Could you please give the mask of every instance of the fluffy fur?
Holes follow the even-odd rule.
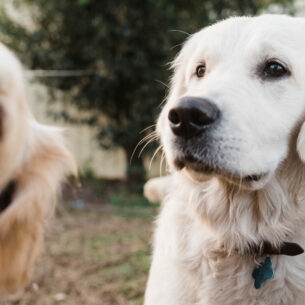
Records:
[[[144,184],[144,194],[145,196],[150,202],[155,203],[160,203],[166,195],[167,194],[173,179],[172,178],[171,176],[162,176],[164,177],[152,178]]]
[[[12,181],[15,185],[15,189],[10,196],[2,198],[1,206],[9,205],[0,214],[0,293],[10,291],[22,287],[29,279],[33,265],[40,248],[46,220],[52,213],[58,189],[61,182],[68,170],[76,171],[74,160],[64,145],[62,137],[58,129],[41,125],[33,118],[26,101],[23,74],[21,65],[12,53],[0,43],[0,184],[0,193],[4,192],[7,187]],[[10,202],[4,202],[10,197]]]
[[[266,240],[276,247],[286,241],[298,243],[305,248],[305,190],[304,186],[305,170],[305,60],[304,19],[273,15],[265,15],[258,17],[247,17],[231,18],[204,29],[190,37],[173,63],[174,73],[168,98],[159,118],[157,128],[172,176],[167,191],[160,185],[161,193],[165,196],[155,233],[153,258],[145,298],[145,305],[303,305],[305,301],[305,254],[293,257],[281,255],[272,257],[275,274],[274,278],[263,283],[261,289],[255,289],[251,273],[265,258],[254,254],[246,255],[250,244],[258,244]],[[190,96],[204,98],[216,105],[221,113],[220,123],[205,133],[187,140],[181,140],[172,132],[168,118],[169,111],[178,105],[181,98]],[[289,72],[284,77],[268,78],[264,73],[264,69],[269,61],[280,62]],[[196,77],[196,67],[203,64],[207,67],[204,76],[200,78]],[[160,188],[155,180],[154,187]]]

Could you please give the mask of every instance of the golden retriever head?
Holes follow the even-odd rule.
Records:
[[[6,47],[0,43],[0,185],[0,292],[18,288],[25,284],[30,274],[41,243],[43,230],[46,218],[52,211],[53,205],[60,183],[68,169],[75,171],[75,166],[73,158],[65,147],[59,130],[54,128],[41,125],[37,123],[31,114],[26,101],[22,69],[17,59]]]
[[[304,121],[305,103],[305,60],[303,54],[305,50],[305,41],[302,36],[305,31],[305,19],[274,15],[266,15],[253,18],[244,17],[231,18],[204,29],[190,37],[173,63],[174,71],[171,88],[167,102],[159,118],[157,128],[170,168],[186,173],[195,181],[203,181],[215,175],[235,184],[249,188],[261,188],[279,170],[289,156],[305,160],[305,127],[301,130],[297,144],[295,133]],[[299,157],[295,154],[297,145]]]

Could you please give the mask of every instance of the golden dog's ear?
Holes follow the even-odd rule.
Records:
[[[68,170],[76,171],[75,164],[73,159],[69,152],[64,145],[59,131],[55,129],[40,125],[33,120],[27,136],[27,142],[22,160],[21,165],[13,179],[14,187],[10,196],[10,201],[7,206],[0,215],[0,293],[18,289],[25,285],[29,280],[33,267],[35,261],[40,250],[47,218],[51,215],[54,208],[54,204],[59,187]]]
[[[71,155],[64,145],[60,130],[42,125],[35,121],[28,106],[25,90],[26,86],[21,66],[18,60],[5,46],[0,43],[0,293],[19,288],[26,284],[31,273],[34,262],[39,252],[47,218],[51,215],[55,205],[56,197],[62,181],[70,170],[75,171],[75,164]]]
[[[305,163],[305,122],[304,122],[301,127],[298,135],[297,142],[297,152],[301,160],[301,161]]]

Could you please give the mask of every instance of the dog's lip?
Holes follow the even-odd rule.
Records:
[[[190,155],[188,155],[183,158],[177,159],[175,161],[176,168],[177,166],[178,170],[180,170],[184,168],[189,168],[195,171],[196,172],[200,172],[206,174],[211,174],[215,172],[216,172],[216,168],[213,166],[207,163],[196,160],[197,159]]]
[[[175,165],[178,170],[186,169],[199,174],[210,175],[214,175],[221,176],[229,180],[240,183],[240,182],[247,183],[251,183],[258,182],[268,174],[264,173],[261,173],[245,175],[242,175],[238,173],[232,173],[225,169],[219,167],[213,164],[207,163],[203,161],[198,161],[194,156],[188,155],[183,158],[175,159]]]

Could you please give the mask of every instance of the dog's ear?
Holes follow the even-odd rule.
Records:
[[[74,160],[64,144],[60,130],[42,125],[35,121],[28,106],[26,98],[26,85],[21,65],[17,59],[5,46],[0,43],[0,293],[20,288],[27,283],[35,260],[40,248],[47,217],[52,214],[56,197],[62,181],[70,170],[76,172]]]
[[[305,122],[304,122],[301,127],[298,135],[297,142],[297,152],[301,160],[301,161],[305,163]]]
[[[54,204],[60,184],[68,170],[76,171],[74,160],[63,143],[60,131],[55,128],[43,126],[32,120],[30,125],[21,165],[13,181],[14,185],[13,193],[10,196],[10,203],[0,215],[0,293],[18,289],[25,285],[29,280],[36,259],[41,247],[46,220],[51,215],[54,208]]]

